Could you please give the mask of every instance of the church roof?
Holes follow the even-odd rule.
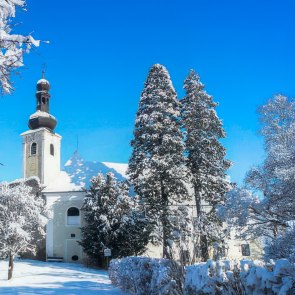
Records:
[[[128,164],[105,162],[88,161],[83,159],[77,151],[75,151],[69,160],[64,165],[63,169],[69,176],[74,184],[81,187],[88,188],[91,182],[90,183],[91,178],[99,173],[105,174],[109,172],[112,172],[118,180],[123,180],[127,179],[126,173]]]

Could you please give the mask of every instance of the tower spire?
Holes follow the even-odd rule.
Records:
[[[46,66],[45,62],[42,67],[42,79],[45,79]]]
[[[53,131],[57,123],[56,118],[55,120],[54,116],[50,115],[49,108],[50,96],[49,92],[50,88],[50,84],[49,81],[44,78],[45,72],[45,68],[43,68],[42,73],[42,78],[37,82],[36,97],[36,112],[30,116],[29,122],[28,125],[30,129],[37,129],[43,127],[47,128],[52,131]]]

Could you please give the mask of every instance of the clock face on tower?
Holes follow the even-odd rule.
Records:
[[[28,134],[26,137],[25,141],[27,142],[25,143],[30,143],[36,141],[38,141],[40,139],[40,135],[37,133],[31,133],[33,134]]]
[[[26,136],[26,143],[29,143],[35,140],[35,134],[30,134]]]

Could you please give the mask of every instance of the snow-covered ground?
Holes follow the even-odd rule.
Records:
[[[8,261],[0,261],[0,294],[8,294],[35,295],[44,294],[49,295],[53,294],[80,295],[94,294],[98,295],[122,295],[123,293],[118,289],[112,286],[106,271],[87,268],[79,264],[57,263],[47,263],[38,261],[26,260],[16,260],[15,263],[13,276],[12,280],[7,281],[7,273]]]

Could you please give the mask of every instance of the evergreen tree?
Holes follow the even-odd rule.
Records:
[[[180,104],[178,100],[167,70],[162,65],[156,64],[150,70],[141,95],[140,101],[135,123],[134,138],[131,143],[133,149],[129,164],[128,174],[136,192],[145,203],[147,208],[147,213],[151,219],[155,222],[154,232],[158,231],[159,235],[154,235],[155,240],[163,244],[163,257],[168,258],[172,257],[171,249],[173,238],[171,234],[173,230],[172,217],[171,204],[178,204],[189,198],[186,188],[184,183],[187,177],[187,173],[185,165],[183,137],[180,128]]]
[[[230,167],[230,162],[224,159],[226,152],[219,140],[225,136],[221,121],[218,117],[215,109],[218,105],[213,100],[212,96],[208,95],[204,90],[204,86],[200,81],[199,77],[192,69],[184,82],[184,87],[186,94],[182,101],[182,112],[183,126],[186,132],[186,137],[185,141],[188,167],[191,173],[191,178],[194,194],[197,212],[196,228],[198,235],[200,250],[199,254],[205,262],[209,257],[209,245],[220,240],[221,236],[222,223],[216,213],[216,206],[224,201],[224,194],[228,191],[230,187],[229,183],[226,179],[225,171]]]
[[[105,179],[102,173],[90,180],[92,184],[87,192],[82,209],[84,212],[86,224],[82,229],[82,235],[81,244],[87,255],[102,265],[104,255],[103,250],[107,248],[111,249],[112,254],[112,258],[120,258],[126,256],[140,254],[144,252],[146,244],[148,243],[150,231],[149,228],[149,223],[146,218],[142,217],[142,209],[136,198],[132,198],[128,196],[129,190],[129,185],[125,182],[118,182],[112,173],[108,173]]]

